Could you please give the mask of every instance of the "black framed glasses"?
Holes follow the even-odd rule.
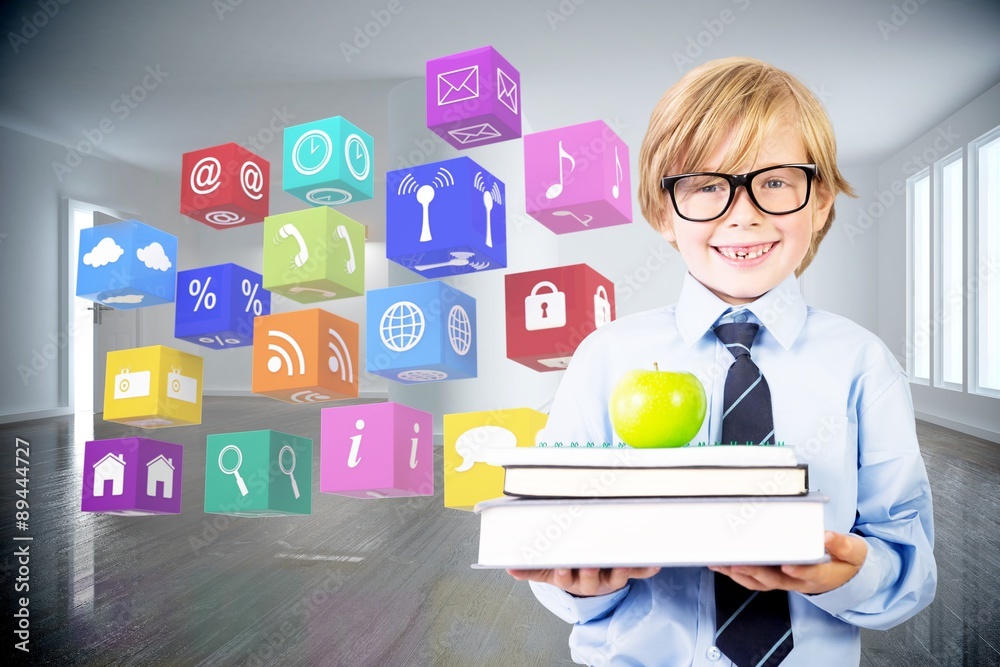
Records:
[[[800,210],[808,203],[812,181],[817,171],[816,164],[784,164],[765,168],[742,174],[729,174],[713,172],[700,172],[663,177],[661,181],[661,189],[669,193],[675,209],[679,216],[692,222],[704,222],[716,219],[725,214],[734,200],[737,188],[743,186],[754,205],[763,212],[775,215],[786,215]]]

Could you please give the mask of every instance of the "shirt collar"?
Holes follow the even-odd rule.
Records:
[[[807,311],[795,276],[791,275],[780,284],[753,302],[743,306],[755,316],[783,348],[788,349],[793,345],[805,323]],[[705,335],[731,306],[720,299],[692,276],[686,273],[676,311],[677,326],[683,340],[690,347]]]

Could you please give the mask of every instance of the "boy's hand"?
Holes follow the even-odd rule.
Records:
[[[756,566],[713,566],[708,569],[724,574],[746,588],[752,590],[784,590],[810,594],[824,593],[843,585],[857,573],[867,556],[867,543],[862,537],[826,531],[825,547],[831,558],[830,562],[814,565],[785,565],[778,567]]]
[[[578,597],[588,597],[612,593],[623,588],[630,579],[648,578],[659,572],[660,567],[648,567],[644,568],[591,568],[569,569],[507,569],[508,573],[519,581],[527,580],[550,584]]]

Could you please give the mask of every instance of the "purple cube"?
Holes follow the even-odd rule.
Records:
[[[177,444],[139,437],[86,441],[84,458],[82,511],[125,515],[180,514],[181,507],[183,447]]]
[[[526,135],[524,141],[526,212],[556,234],[561,234],[630,223],[632,219],[632,200],[628,146],[602,121],[593,121],[577,125]]]
[[[488,46],[427,61],[426,68],[426,87],[427,127],[457,149],[480,146],[521,137],[520,75],[492,46]]]

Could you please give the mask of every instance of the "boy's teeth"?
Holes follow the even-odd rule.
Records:
[[[753,259],[761,256],[768,252],[773,246],[773,244],[767,244],[749,247],[717,247],[717,250],[727,258],[740,260]]]

